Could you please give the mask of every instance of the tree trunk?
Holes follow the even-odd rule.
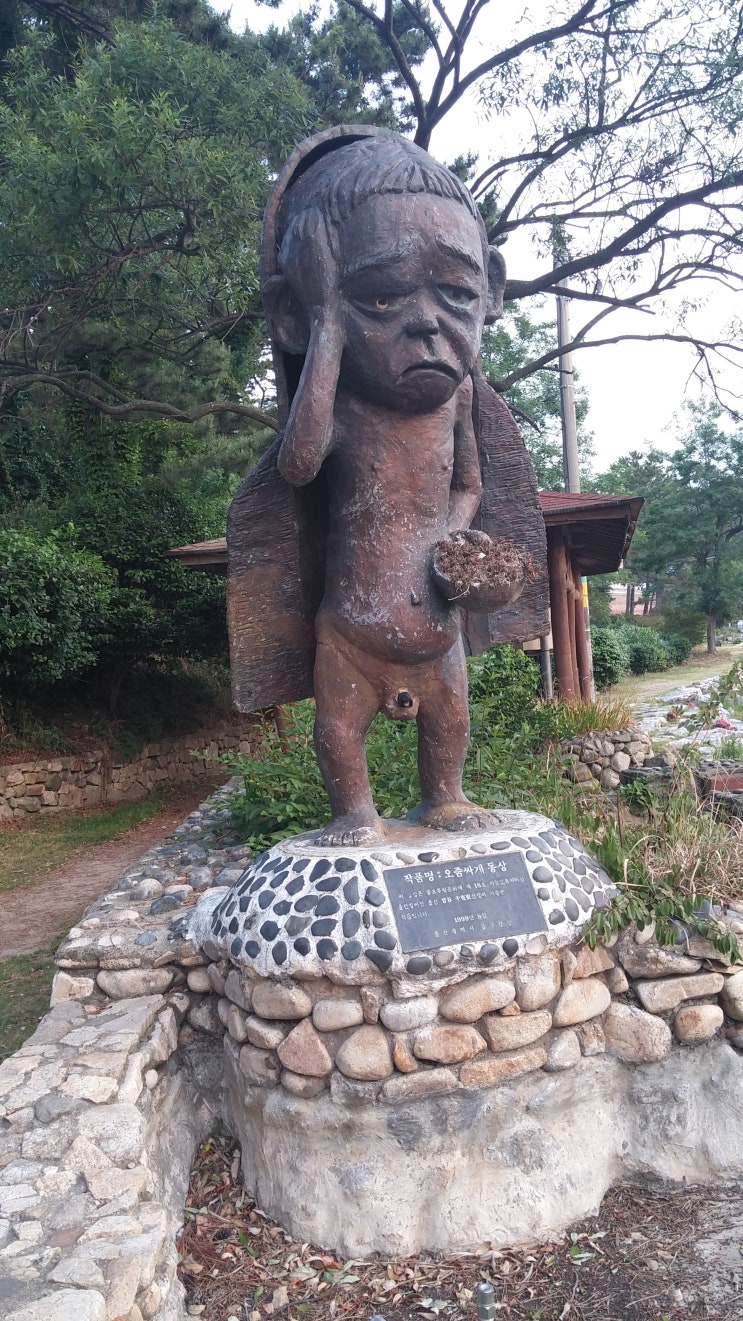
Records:
[[[708,615],[706,619],[707,645],[707,653],[714,655],[716,646],[716,619],[714,615]]]
[[[627,584],[626,597],[625,614],[629,616],[634,615],[635,593],[635,586],[632,584]]]

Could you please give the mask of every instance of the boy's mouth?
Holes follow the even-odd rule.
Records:
[[[414,373],[432,371],[444,374],[455,381],[459,382],[459,374],[453,366],[441,360],[425,360],[414,364],[404,370],[402,376],[407,377]]]

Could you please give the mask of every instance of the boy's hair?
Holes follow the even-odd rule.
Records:
[[[277,239],[280,252],[292,241],[296,221],[310,210],[319,211],[328,223],[329,237],[332,245],[335,231],[365,201],[374,196],[393,194],[427,194],[450,199],[463,204],[484,232],[482,220],[472,196],[459,178],[413,143],[405,139],[385,135],[378,137],[365,137],[333,150],[307,168],[286,192],[280,209],[277,228]]]

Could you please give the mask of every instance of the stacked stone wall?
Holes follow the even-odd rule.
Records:
[[[652,758],[653,750],[649,737],[640,728],[630,727],[611,732],[589,733],[576,737],[566,744],[564,760],[569,778],[578,786],[596,787],[596,783],[604,789],[614,789],[620,784],[622,772],[642,766]]]
[[[256,746],[257,729],[254,721],[237,716],[230,725],[148,745],[131,761],[113,761],[105,751],[95,750],[82,756],[62,756],[0,766],[0,822],[39,813],[73,810],[102,804],[141,800],[154,790],[172,784],[195,782],[214,772],[214,758],[228,751],[249,752]]]

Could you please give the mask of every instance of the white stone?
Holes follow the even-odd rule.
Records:
[[[134,1104],[116,1103],[109,1105],[103,1105],[83,1112],[79,1120],[80,1135],[88,1138],[106,1155],[115,1162],[136,1161],[139,1157],[143,1148],[146,1132],[146,1120]]]
[[[391,1055],[391,1044],[383,1029],[373,1025],[366,1025],[357,1029],[341,1046],[336,1056],[335,1063],[340,1072],[349,1078],[364,1081],[377,1081],[388,1077],[394,1071]]]
[[[84,1074],[76,1076],[69,1076],[61,1085],[59,1089],[60,1094],[74,1098],[88,1100],[97,1104],[109,1102],[115,1097],[118,1091],[118,1084],[113,1078],[90,1074]]]
[[[613,1002],[605,1016],[603,1025],[607,1046],[622,1060],[633,1063],[657,1062],[665,1059],[670,1053],[672,1046],[672,1036],[668,1025],[660,1018],[635,1007]]]
[[[246,1036],[251,1045],[261,1049],[275,1050],[287,1034],[287,1027],[278,1023],[265,1021],[255,1015],[251,1015],[246,1020]]]
[[[504,976],[474,976],[443,993],[439,1002],[439,1011],[442,1017],[452,1022],[463,1024],[470,1024],[475,1022],[485,1014],[501,1009],[513,1001],[516,994],[514,983]]]
[[[251,996],[247,985],[238,970],[233,968],[228,974],[224,983],[224,994],[244,1011],[251,1011]]]
[[[438,1002],[436,996],[425,996],[405,1000],[389,1001],[380,1008],[379,1016],[385,1027],[394,1032],[404,1032],[425,1026],[436,1019],[438,1011]]]
[[[611,995],[606,985],[596,978],[586,978],[571,982],[562,992],[554,1011],[553,1018],[555,1027],[566,1027],[581,1023],[604,1012],[611,1003]]]
[[[743,1021],[743,971],[731,975],[726,980],[721,995],[721,1003],[726,1013],[736,1021]]]
[[[315,1027],[318,1031],[330,1032],[360,1025],[364,1020],[363,1010],[360,1001],[328,997],[316,1002],[313,1009],[312,1020]]]
[[[691,958],[673,948],[659,947],[653,939],[644,944],[637,944],[637,937],[633,938],[630,932],[625,932],[618,942],[617,946],[619,959],[626,972],[633,978],[650,978],[697,973],[701,967],[700,959]]]
[[[99,971],[96,982],[108,997],[117,1000],[163,993],[169,989],[173,981],[174,972],[165,967],[159,968],[126,969],[119,971]]]
[[[205,994],[210,992],[211,986],[206,966],[199,966],[188,970],[187,976],[187,983],[189,990],[199,994]]]
[[[711,1039],[723,1024],[724,1016],[722,1008],[718,1005],[705,1004],[688,1006],[679,1009],[674,1019],[673,1028],[674,1034],[680,1042],[690,1044],[697,1044],[705,1042]]]
[[[310,998],[302,988],[294,984],[287,985],[268,981],[262,981],[255,984],[252,995],[252,1006],[254,1013],[263,1018],[274,1020],[295,1020],[309,1016],[312,1011],[312,1003]]]
[[[142,1223],[137,1217],[126,1215],[106,1215],[97,1220],[85,1230],[77,1241],[82,1244],[94,1241],[98,1239],[115,1239],[131,1237],[141,1234],[142,1230]]]
[[[550,1011],[543,1010],[506,1017],[495,1014],[484,1017],[482,1026],[484,1034],[492,1051],[514,1050],[533,1043],[548,1032],[552,1023]]]
[[[85,1254],[74,1254],[62,1258],[47,1275],[48,1279],[55,1283],[72,1285],[82,1289],[105,1289],[106,1283],[103,1273],[95,1261]]]
[[[550,952],[530,958],[523,958],[518,961],[516,967],[516,999],[520,1008],[525,1011],[540,1009],[549,1003],[558,993],[561,985],[560,964],[556,955]]]
[[[644,1008],[650,1012],[660,1014],[677,1008],[684,1000],[714,995],[720,993],[725,981],[724,977],[717,973],[704,973],[683,977],[671,977],[650,981],[637,981],[633,987]]]
[[[95,1289],[82,1290],[65,1288],[46,1295],[35,1302],[6,1314],[6,1321],[106,1321],[106,1305],[103,1295]]]
[[[248,1035],[246,1025],[246,1013],[235,1004],[230,1002],[224,1017],[224,1024],[231,1037],[235,1040],[241,1043],[248,1039]]]
[[[58,970],[55,975],[52,984],[50,1003],[51,1007],[66,1001],[84,999],[92,994],[95,988],[95,979],[91,976],[74,975],[63,970]]]
[[[581,1052],[580,1043],[576,1032],[569,1028],[555,1033],[546,1046],[547,1059],[544,1068],[549,1072],[561,1072],[577,1065],[581,1058]]]

